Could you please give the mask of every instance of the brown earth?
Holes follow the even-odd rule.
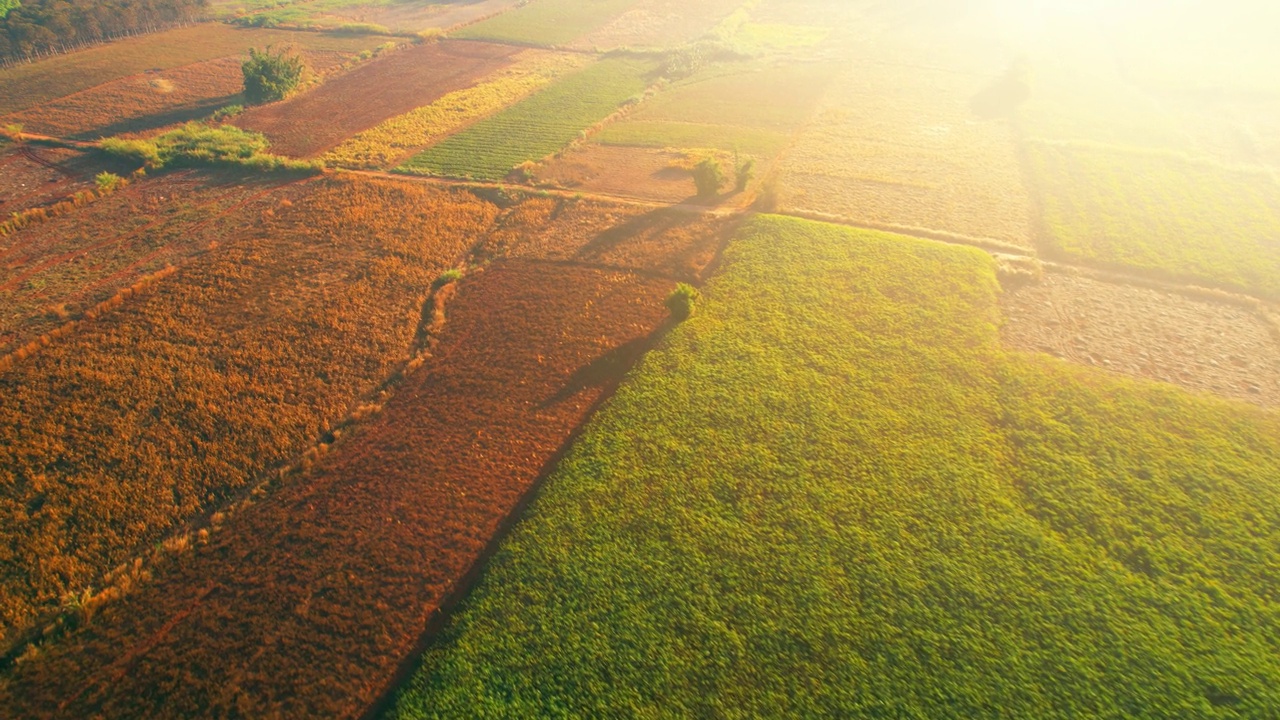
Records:
[[[685,0],[642,0],[633,7],[602,27],[574,42],[572,47],[586,49],[598,48],[605,50],[621,47],[676,47],[700,37],[742,4],[742,0],[700,0],[696,3]]]
[[[125,133],[135,133],[206,117],[219,108],[243,102],[240,95],[242,87],[241,56],[231,56],[166,70],[154,70],[116,80],[1,118],[0,123],[21,123],[26,131],[64,138],[93,139]],[[301,50],[307,66],[322,77],[355,56],[351,53]]]
[[[449,40],[415,46],[388,54],[329,80],[316,89],[285,101],[251,109],[236,118],[234,123],[242,128],[262,132],[270,139],[272,152],[297,157],[311,157],[330,149],[351,136],[391,118],[430,103],[448,93],[473,85],[475,81],[510,63],[518,48],[480,42]]]
[[[663,202],[682,202],[695,196],[696,192],[691,173],[671,166],[683,160],[684,153],[656,149],[588,144],[565,153],[537,170],[536,175],[537,180],[570,189]]]
[[[432,615],[480,557],[493,536],[593,407],[638,356],[666,314],[661,303],[673,282],[617,271],[502,260],[462,283],[434,356],[406,378],[382,412],[320,462],[314,473],[233,515],[207,545],[186,554],[151,584],[106,609],[83,630],[15,666],[0,689],[0,705],[20,717],[352,717],[362,715],[393,681],[403,662],[411,657]]]
[[[93,178],[102,168],[83,153],[75,150],[34,146],[10,147],[0,150],[0,218],[7,218],[13,213],[53,204],[70,196],[76,192],[95,188]],[[4,246],[9,240],[0,236],[0,246]]]
[[[1271,408],[1280,407],[1280,345],[1276,330],[1251,309],[1149,289],[1107,283],[1076,276],[1048,272],[1041,281],[1005,289],[1000,302],[1006,319],[1001,334],[1008,347],[1050,353],[1062,358],[1127,375],[1173,383],[1187,388]]]

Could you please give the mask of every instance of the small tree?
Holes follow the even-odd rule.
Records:
[[[746,158],[745,160],[738,163],[735,172],[735,187],[736,191],[741,192],[745,190],[754,176],[754,169],[755,161],[751,158]]]
[[[108,171],[104,171],[95,176],[95,184],[99,194],[104,195],[112,193],[120,187],[125,181],[119,176]]]
[[[665,305],[674,319],[680,321],[688,319],[694,312],[697,303],[701,296],[696,288],[686,283],[678,283],[676,289],[672,291],[665,301]]]
[[[249,58],[242,65],[244,80],[244,95],[249,104],[260,104],[280,100],[288,96],[300,83],[304,69],[303,58],[285,47],[275,51],[270,44],[263,51],[249,48]]]
[[[724,179],[724,174],[720,162],[714,158],[706,158],[697,164],[692,171],[698,197],[706,198],[717,196]]]

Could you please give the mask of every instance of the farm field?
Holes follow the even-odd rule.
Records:
[[[12,213],[50,205],[82,191],[94,189],[93,175],[102,168],[78,151],[56,148],[8,145],[0,144],[0,215],[8,216]],[[6,240],[0,236],[0,246]]]
[[[1280,327],[1270,326],[1256,309],[1057,273],[1047,273],[1039,281],[1006,288],[999,299],[1006,320],[1000,331],[1006,346],[1033,352],[1046,352],[1065,359],[1127,375],[1178,384],[1186,388],[1272,408],[1280,407]]]
[[[977,117],[971,108],[972,99],[1006,72],[1010,58],[990,58],[987,53],[966,54],[961,47],[939,45],[870,31],[850,37],[845,71],[835,77],[814,119],[783,159],[780,183],[781,206],[784,211],[838,216],[859,224],[912,232],[946,233],[976,240],[1031,248],[1032,210],[1016,151],[1016,138],[1008,119]]]
[[[0,358],[48,333],[85,318],[119,292],[210,247],[243,223],[236,215],[253,207],[255,201],[279,188],[280,180],[245,178],[241,176],[207,177],[184,173],[157,179],[138,181],[75,212],[31,225],[0,240],[0,294],[6,305],[0,320]]]
[[[604,25],[576,40],[571,46],[578,48],[607,50],[617,48],[643,49],[676,47],[698,39],[743,4],[743,0],[704,0],[695,3],[678,0],[641,0]]]
[[[1100,717],[1128,707],[1148,717],[1262,717],[1279,703],[1275,591],[1268,578],[1278,559],[1270,539],[1280,530],[1280,422],[1258,410],[999,349],[995,263],[976,250],[777,217],[757,217],[732,242],[695,315],[645,357],[554,472],[398,699],[391,717],[594,715],[622,707],[631,713],[699,716]]]
[[[1280,296],[1280,185],[1269,172],[1245,168],[1232,168],[1167,152],[1129,151],[1079,144],[1031,143],[1027,149],[1030,178],[1043,213],[1041,242],[1052,255],[1112,266],[1131,267],[1182,280],[1239,290],[1274,300]],[[1140,184],[1126,181],[1136,174],[1144,179]]]
[[[209,230],[221,245],[140,295],[0,373],[0,510],[7,519],[0,528],[0,638],[6,648],[40,615],[57,608],[63,595],[100,591],[102,576],[186,521],[216,508],[314,443],[407,359],[419,325],[422,302],[432,283],[494,218],[497,209],[472,197],[389,182],[323,179],[291,183],[255,200]],[[114,228],[98,228],[98,236],[112,237]]]
[[[466,130],[448,138],[410,159],[397,169],[403,172],[496,180],[505,177],[515,166],[527,161],[536,161],[560,150],[591,126],[603,120],[629,99],[642,93],[648,84],[646,76],[654,69],[649,61],[629,58],[607,58],[598,61],[542,90],[502,112],[478,122]]]
[[[236,118],[233,123],[243,128],[263,133],[271,141],[272,152],[295,157],[311,157],[329,150],[356,133],[435,101],[449,93],[462,90],[509,64],[517,49],[508,46],[447,40],[402,49],[364,64],[325,83],[315,89],[284,101],[250,109]]]
[[[751,159],[763,170],[769,166],[812,112],[835,68],[827,63],[799,63],[768,59],[720,64],[675,84],[648,100],[623,118],[606,126],[585,145],[571,150],[538,170],[537,179],[594,192],[612,192],[658,200],[682,201],[695,193],[685,156],[720,155],[728,166]]]
[[[521,100],[563,76],[586,66],[591,60],[581,55],[535,50],[524,50],[511,57],[511,63],[470,87],[447,94],[429,104],[393,118],[353,136],[325,154],[322,158],[329,164],[345,167],[386,169],[394,167],[435,142],[477,121]]]
[[[150,70],[115,80],[5,116],[2,121],[21,124],[25,131],[57,137],[90,140],[121,134],[143,132],[166,126],[204,118],[221,108],[242,102],[241,56],[199,62],[166,70]],[[303,51],[301,55],[312,70],[321,75],[327,74],[353,57],[354,53],[331,51]]]
[[[215,16],[253,26],[282,26],[352,30],[372,30],[395,33],[412,33],[432,29],[446,30],[505,10],[517,4],[517,0],[444,0],[438,3],[427,0],[307,0],[291,2],[249,0],[215,0],[211,4]]]
[[[72,53],[53,57],[36,62],[0,69],[0,120],[10,114],[110,82],[149,71],[166,70],[243,53],[249,48],[275,43],[291,43],[298,49],[356,54],[384,43],[386,38],[356,35],[330,35],[318,33],[236,28],[216,23],[199,25],[130,38]]]
[[[0,694],[0,704],[33,719],[62,702],[58,714],[133,716],[148,714],[359,717],[387,686],[442,601],[476,560],[495,531],[610,383],[621,375],[666,314],[661,302],[674,283],[620,272],[519,261],[499,262],[461,284],[433,358],[407,377],[377,416],[331,450],[310,476],[231,516],[209,542],[129,598],[108,608],[85,633],[21,666]],[[112,669],[129,666],[126,676]]]
[[[586,2],[579,0],[538,0],[451,33],[453,37],[546,47],[564,46],[603,26],[637,4],[641,0],[593,0]]]

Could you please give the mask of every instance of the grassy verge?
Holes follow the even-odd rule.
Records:
[[[743,228],[695,314],[644,360],[555,473],[399,699],[393,718],[634,715],[638,717],[1264,717],[1280,700],[1280,597],[1273,579],[1280,566],[1280,426],[1275,417],[1161,386],[1120,381],[1037,357],[1004,354],[998,345],[994,264],[978,251],[789,219],[762,217]]]
[[[645,78],[652,68],[649,62],[623,58],[609,58],[598,62],[558,82],[500,113],[479,122],[465,131],[450,137],[411,159],[398,169],[403,172],[489,179],[502,179],[517,165],[525,161],[538,160],[561,149],[580,135],[585,129],[607,117],[630,98],[644,91],[647,83]]]
[[[1179,279],[1222,286],[1280,299],[1280,189],[1267,172],[1233,169],[1206,161],[1193,161],[1171,152],[1127,150],[1083,144],[1054,144],[1031,142],[1027,149],[1034,181],[1044,213],[1043,239],[1053,251],[1076,258],[1158,272]]]
[[[453,37],[487,40],[541,46],[553,46],[564,45],[597,28],[635,4],[635,0],[537,0],[517,9],[464,28],[453,34]]]

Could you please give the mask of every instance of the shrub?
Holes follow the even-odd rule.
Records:
[[[444,286],[457,281],[463,277],[463,273],[460,269],[454,268],[444,272],[433,282],[432,289],[438,289]]]
[[[218,109],[213,112],[210,117],[210,122],[216,123],[228,118],[234,117],[242,113],[244,109],[243,105],[233,104]]]
[[[685,283],[679,283],[665,301],[665,306],[670,312],[672,317],[678,321],[683,321],[692,315],[701,296],[697,288]]]
[[[100,148],[106,153],[145,167],[159,168],[162,164],[157,146],[154,141],[131,139],[109,138],[101,141]]]
[[[698,163],[693,169],[692,174],[699,197],[713,197],[717,195],[725,177],[719,160],[709,157]]]
[[[316,171],[323,168],[323,163],[311,161],[299,161],[267,153],[268,141],[262,134],[245,130],[231,125],[212,126],[197,122],[191,122],[179,128],[163,134],[152,140],[106,139],[100,146],[107,153],[129,160],[140,162],[154,169],[178,166],[222,166],[231,165],[263,170],[284,170]]]
[[[755,162],[753,158],[748,158],[737,165],[735,172],[735,187],[736,191],[740,192],[744,191],[754,176],[754,168]]]
[[[125,183],[123,178],[111,172],[104,171],[95,176],[95,183],[99,194],[108,194],[113,192]]]
[[[244,80],[244,94],[247,101],[252,104],[260,104],[285,99],[301,82],[304,69],[304,63],[301,57],[287,48],[273,51],[273,46],[269,45],[263,51],[249,48],[249,58],[242,65]]]

